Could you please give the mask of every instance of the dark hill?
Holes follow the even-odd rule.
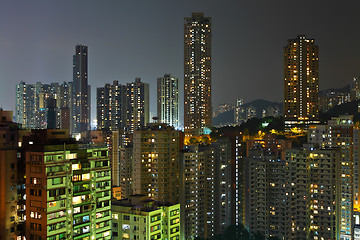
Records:
[[[324,121],[328,120],[329,119],[334,116],[345,115],[353,115],[354,117],[354,121],[360,121],[359,107],[357,106],[360,104],[360,100],[356,100],[351,102],[335,106],[326,112],[324,113],[320,113],[321,120]]]
[[[280,109],[280,113],[282,113],[283,109],[283,104],[281,103],[273,102],[261,99],[258,99],[251,102],[245,104],[242,106],[246,109],[248,107],[253,106],[256,110],[256,117],[258,118],[262,118],[262,112],[263,110],[268,108],[269,107],[277,107]],[[235,123],[234,122],[234,109],[231,110],[218,115],[217,117],[213,118],[213,126],[217,126]]]

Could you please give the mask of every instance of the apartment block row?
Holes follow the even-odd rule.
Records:
[[[326,125],[314,125],[309,127],[307,144],[296,148],[282,140],[271,139],[268,135],[261,139],[248,141],[246,157],[238,155],[238,160],[242,162],[239,177],[244,184],[239,195],[240,209],[239,213],[241,221],[250,232],[260,232],[267,236],[273,236],[286,239],[357,239],[359,222],[359,151],[359,129],[354,125],[352,116],[347,116],[332,117]]]
[[[15,121],[21,124],[23,128],[30,129],[53,129],[58,128],[65,129],[69,129],[72,134],[86,134],[86,131],[90,130],[90,110],[91,88],[88,84],[88,47],[83,45],[76,45],[73,57],[73,80],[69,82],[60,83],[43,84],[39,82],[35,84],[28,84],[21,82],[16,85],[16,102]]]

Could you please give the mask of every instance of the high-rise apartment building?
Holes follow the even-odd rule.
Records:
[[[178,79],[174,77],[170,74],[166,74],[162,77],[157,79],[157,116],[161,123],[165,123],[177,129],[179,128],[179,92]]]
[[[226,228],[231,225],[231,161],[231,143],[229,138],[225,137],[219,137],[215,143],[214,141],[211,145],[214,151],[214,157],[215,161],[214,165],[215,171],[214,175],[215,189],[215,211],[214,216],[215,234],[219,234],[224,232]]]
[[[286,150],[286,177],[287,185],[286,189],[287,205],[286,213],[289,218],[287,222],[290,224],[289,235],[284,239],[340,239],[347,240],[352,239],[350,235],[344,237],[343,225],[348,223],[344,214],[344,210],[343,205],[349,203],[342,198],[343,192],[341,185],[342,174],[340,168],[341,164],[341,151],[337,149],[306,149],[300,150],[294,149]]]
[[[250,105],[250,106],[246,108],[245,113],[246,117],[246,121],[256,117],[257,115],[257,109],[252,105]]]
[[[270,236],[285,237],[290,230],[290,222],[287,218],[287,209],[286,180],[285,161],[270,153],[260,145],[261,146],[253,146],[249,151],[248,156],[243,159],[244,165],[244,185],[245,189],[244,200],[244,212],[245,226],[251,233],[260,232],[266,236]]]
[[[112,132],[110,149],[111,151],[111,155],[110,159],[111,159],[112,178],[112,182],[113,186],[120,186],[120,154],[119,147],[120,149],[119,140],[119,131],[114,131]]]
[[[73,104],[71,124],[71,133],[79,134],[90,130],[90,96],[91,90],[88,84],[88,47],[83,45],[76,45],[75,51],[75,55],[73,55]]]
[[[354,76],[353,81],[350,86],[350,100],[352,101],[360,99],[360,81],[359,83],[360,78],[359,77],[355,77]]]
[[[328,121],[329,133],[329,146],[333,148],[339,148],[341,152],[341,164],[339,167],[341,175],[340,184],[340,198],[341,200],[339,205],[341,206],[339,213],[341,217],[340,228],[340,238],[346,240],[352,239],[354,228],[353,213],[354,187],[353,176],[354,172],[353,141],[353,132],[354,126],[353,121],[353,117],[348,115],[343,116],[335,117]]]
[[[131,195],[133,195],[133,146],[130,144],[121,147],[119,153],[119,159],[120,157],[119,166],[119,180],[120,184],[119,185],[121,188],[122,198],[127,198]]]
[[[35,120],[34,113],[35,108],[34,93],[34,86],[32,85],[28,85],[23,82],[20,82],[20,83],[16,85],[16,104],[15,121],[18,123],[22,124],[23,129],[24,128],[33,128],[35,127],[34,118]]]
[[[127,113],[126,117],[127,125],[127,132],[132,133],[136,130],[142,126],[146,126],[147,123],[149,123],[149,84],[141,82],[141,78],[136,78],[134,83],[126,83],[127,99]]]
[[[118,81],[113,81],[112,85],[106,83],[105,87],[97,88],[97,115],[98,129],[109,132],[110,131],[114,131],[123,130],[126,126],[126,116],[127,112],[126,97],[127,95],[126,86],[118,83]]]
[[[314,39],[309,39],[303,35],[299,35],[297,38],[288,40],[288,44],[284,49],[284,107],[285,129],[289,130],[295,127],[303,129],[307,129],[309,124],[319,123],[319,58],[318,47],[315,43]]]
[[[205,129],[210,127],[212,118],[211,85],[211,49],[212,36],[211,27],[211,18],[207,17],[204,17],[203,13],[193,13],[191,17],[185,18],[184,29],[184,123],[185,137],[197,136],[203,134]]]
[[[340,179],[340,193],[341,201],[338,202],[340,207],[339,212],[342,218],[340,224],[339,232],[342,239],[351,239],[355,227],[354,222],[353,215],[359,215],[360,211],[360,202],[359,198],[360,192],[359,167],[359,128],[354,125],[352,115],[342,115],[344,116],[334,117],[328,121],[328,125],[318,125],[310,126],[309,130],[308,139],[309,143],[313,144],[322,148],[328,148],[339,149],[341,155],[339,171],[341,172]]]
[[[24,137],[22,142],[26,163],[26,239],[111,239],[111,171],[107,147],[98,147],[92,148],[87,145],[85,149],[73,140],[68,138],[69,130],[39,130],[32,132],[29,137]]]
[[[111,156],[110,157],[111,161],[112,177],[112,183],[113,187],[117,189],[120,193],[118,198],[127,198],[131,195],[133,191],[132,186],[132,181],[133,159],[133,150],[132,143],[126,144],[122,143],[122,136],[121,132],[117,131],[113,131],[111,136],[110,147]]]
[[[234,109],[234,122],[237,126],[238,125],[245,121],[245,110],[243,106],[242,105],[244,104],[244,100],[242,99],[237,99],[236,101],[236,105]]]
[[[179,132],[172,127],[162,123],[151,123],[134,132],[133,147],[133,188],[134,194],[144,194],[153,199],[160,201],[165,201],[173,203],[179,203]]]
[[[185,220],[183,225],[186,240],[192,239],[198,237],[207,239],[212,237],[215,233],[215,182],[215,163],[214,150],[209,145],[205,146],[197,145],[191,145],[182,153],[181,174],[182,172],[181,182],[181,188],[180,201],[182,210],[181,213],[181,218]]]

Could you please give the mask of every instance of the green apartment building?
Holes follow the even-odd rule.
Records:
[[[107,147],[101,147],[81,146],[72,139],[66,138],[66,131],[62,130],[35,131],[30,137],[24,140],[26,159],[26,238],[32,240],[56,240],[60,239],[89,240],[97,239],[102,240],[111,239],[111,172]]]
[[[112,201],[112,231],[113,235],[112,239],[117,240],[125,240],[129,239],[142,240],[178,240],[182,239],[180,232],[180,204],[161,203],[147,198],[147,195],[132,195],[129,199],[115,200]]]

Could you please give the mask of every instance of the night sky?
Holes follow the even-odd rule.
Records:
[[[213,106],[223,103],[235,103],[235,98],[244,98],[245,103],[259,98],[281,102],[283,97],[283,48],[287,43],[287,39],[294,38],[299,34],[305,34],[309,38],[314,38],[319,48],[320,76],[320,89],[335,88],[342,87],[350,83],[353,77],[360,75],[360,30],[359,1],[257,1],[191,0],[171,1],[167,0],[109,1],[73,0],[50,1],[26,0],[0,1],[0,105],[6,110],[15,110],[15,85],[21,81],[32,83],[39,81],[46,83],[72,81],[72,57],[77,43],[89,46],[89,83],[92,87],[92,117],[96,117],[96,88],[117,79],[121,83],[133,82],[137,76],[150,85],[151,112],[156,112],[156,79],[166,73],[170,73],[179,78],[181,86],[181,107],[183,103],[183,25],[184,17],[190,17],[192,12],[204,12],[205,16],[212,17],[213,24],[212,83]]]

